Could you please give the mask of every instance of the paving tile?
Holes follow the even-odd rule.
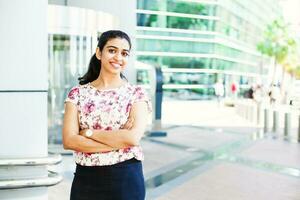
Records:
[[[190,180],[157,198],[157,200],[172,200],[176,199],[199,200],[205,199],[206,200],[268,200],[266,199],[275,200],[300,200],[300,179],[298,178],[290,177],[269,172],[253,169],[246,166],[225,163],[216,166],[195,177]]]
[[[188,127],[184,126],[183,127],[175,128],[168,131],[168,136],[163,138],[159,138],[156,140],[172,143],[184,145],[205,150],[212,150],[217,147],[223,144],[236,140],[240,139],[244,136],[242,134],[238,135],[229,134],[225,132],[219,132],[218,129],[204,129],[192,127]]]
[[[279,139],[273,140],[275,139],[268,139],[260,140],[258,141],[249,148],[244,150],[239,154],[237,155],[245,157],[248,159],[263,161],[290,167],[294,167],[300,169],[300,147],[299,143],[292,143],[281,140],[283,139]]]

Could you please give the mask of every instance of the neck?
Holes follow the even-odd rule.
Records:
[[[124,82],[121,78],[119,74],[115,75],[107,75],[109,74],[104,75],[101,71],[98,77],[94,82],[95,86],[103,88],[105,88],[118,87],[124,84]]]

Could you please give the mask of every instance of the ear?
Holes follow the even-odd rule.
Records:
[[[96,49],[96,56],[98,60],[101,60],[101,52],[98,46]]]

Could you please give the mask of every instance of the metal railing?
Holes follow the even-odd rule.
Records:
[[[297,140],[300,144],[300,107],[293,106],[287,105],[275,105],[271,106],[265,103],[257,103],[251,100],[237,101],[235,105],[237,112],[240,116],[252,122],[254,126],[262,127],[264,133],[271,133],[275,138],[279,137],[283,127],[283,135],[285,139],[290,140],[292,135],[296,134],[294,132],[297,125]],[[292,121],[294,121],[293,128],[292,125]]]
[[[286,140],[290,136],[292,132],[291,123],[292,113],[294,113],[296,117],[297,115],[298,121],[297,140],[300,144],[300,115],[299,111],[293,111],[289,109],[283,110],[278,110],[273,108],[265,107],[264,110],[264,131],[265,133],[269,132],[270,126],[269,128],[270,122],[269,124],[270,118],[270,114],[272,111],[273,115],[272,114],[273,118],[272,119],[273,123],[272,127],[272,131],[275,136],[277,136],[279,132],[279,116],[280,114],[284,114],[284,124],[283,131],[284,137]]]
[[[0,189],[16,189],[34,187],[43,187],[52,186],[57,184],[62,181],[63,177],[59,174],[48,170],[48,176],[46,177],[37,178],[23,179],[13,179],[15,178],[0,180]],[[0,159],[0,167],[26,166],[33,166],[54,165],[59,163],[63,160],[62,159],[61,155],[52,155],[47,157],[41,158],[23,158],[19,159],[15,158],[11,159]]]
[[[57,154],[46,157],[36,158],[20,158],[4,159],[0,159],[0,167],[7,166],[29,166],[48,165],[54,165],[60,163],[62,160],[62,158],[60,154]]]

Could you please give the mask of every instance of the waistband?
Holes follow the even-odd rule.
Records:
[[[141,161],[134,158],[127,160],[116,164],[103,166],[84,166],[77,164],[76,165],[76,172],[85,173],[92,173],[98,171],[96,172],[103,171],[107,171],[117,169],[129,167],[130,165],[135,164],[141,163]]]

